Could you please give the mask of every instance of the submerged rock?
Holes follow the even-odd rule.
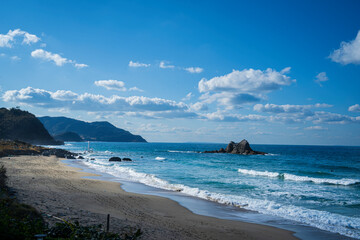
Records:
[[[265,152],[255,151],[251,149],[250,145],[247,140],[246,141],[245,139],[238,143],[236,143],[232,141],[229,143],[225,150],[222,147],[220,150],[208,151],[204,151],[204,153],[229,153],[233,154],[252,155],[263,155],[267,154]]]
[[[111,161],[116,161],[120,162],[121,160],[121,158],[117,157],[112,157],[108,160]]]

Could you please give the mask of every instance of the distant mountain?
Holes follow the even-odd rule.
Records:
[[[18,140],[29,143],[33,144],[50,145],[58,145],[63,144],[63,142],[55,141],[45,128],[41,122],[32,114],[28,112],[13,108],[12,109],[0,108],[0,139],[14,140]]]
[[[64,141],[79,142],[84,141],[77,133],[71,132],[67,132],[57,135],[55,135],[53,136],[55,140]]]
[[[57,135],[62,134],[66,132],[72,132],[76,133],[81,136],[82,139],[86,141],[95,141],[118,142],[145,142],[147,141],[138,135],[134,135],[127,131],[116,127],[108,122],[104,121],[100,122],[91,122],[91,123],[69,118],[63,117],[39,117],[38,119],[42,122],[51,135]]]

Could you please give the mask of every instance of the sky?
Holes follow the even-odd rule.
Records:
[[[36,1],[15,1],[1,1],[0,18],[0,106],[9,108],[18,106],[38,116],[64,116],[85,121],[108,121],[118,127],[140,135],[150,142],[209,142],[224,143],[246,139],[251,143],[263,144],[336,145],[360,145],[360,1],[265,1]]]

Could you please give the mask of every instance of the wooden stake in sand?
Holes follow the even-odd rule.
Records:
[[[110,222],[110,214],[107,214],[107,219],[106,232],[109,232]]]

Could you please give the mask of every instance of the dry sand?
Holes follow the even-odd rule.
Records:
[[[0,158],[0,163],[5,165],[9,179],[8,185],[16,191],[17,198],[22,202],[32,205],[42,213],[68,219],[77,220],[82,224],[105,224],[107,213],[111,214],[110,231],[117,232],[124,228],[141,228],[143,233],[142,239],[253,239],[296,239],[291,232],[267,226],[236,221],[224,220],[198,215],[181,206],[177,202],[161,197],[129,193],[122,190],[119,183],[81,178],[92,174],[81,172],[76,168],[70,167],[63,163],[58,158],[52,157],[28,156]],[[45,218],[52,225],[56,220],[51,217]]]

